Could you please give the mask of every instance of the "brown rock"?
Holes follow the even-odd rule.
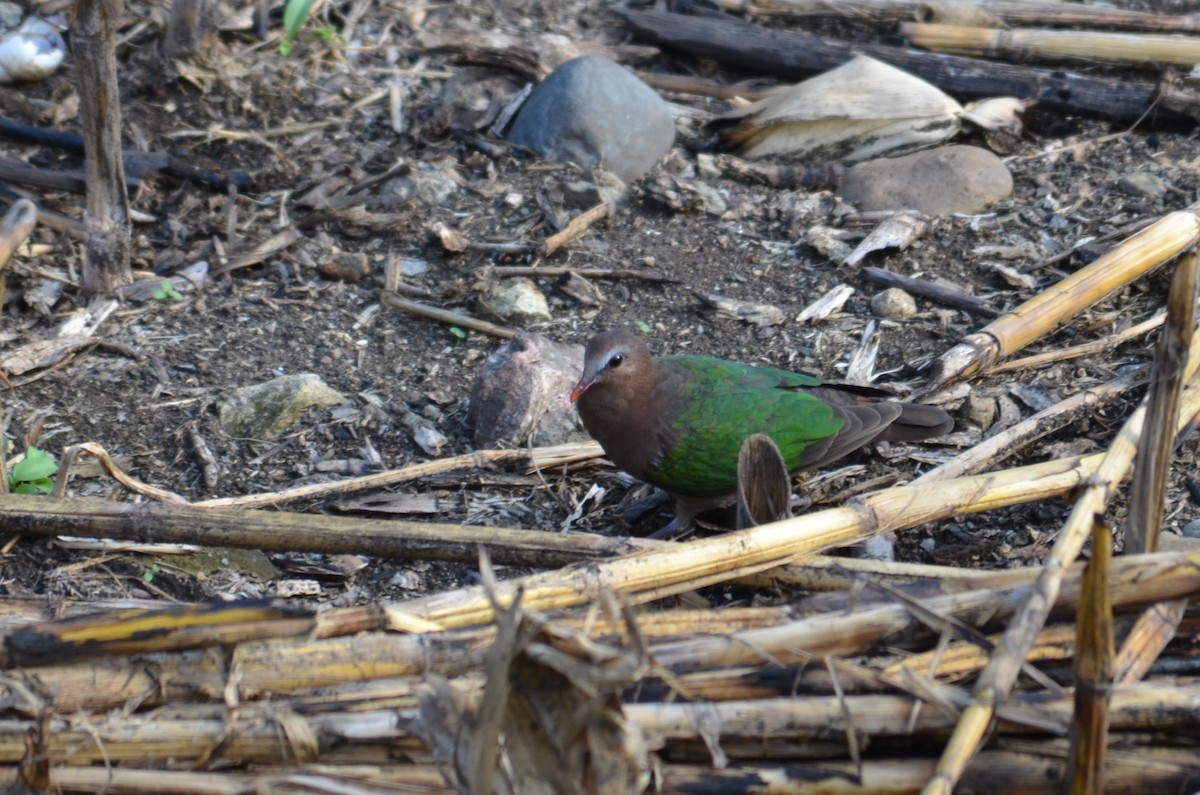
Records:
[[[918,152],[904,157],[878,159],[854,165],[847,173],[840,190],[840,195],[863,211],[876,211],[912,209],[931,216],[955,213],[974,214],[1010,195],[1013,187],[1011,173],[998,157],[982,148],[956,145]]]

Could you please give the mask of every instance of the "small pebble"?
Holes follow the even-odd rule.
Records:
[[[871,300],[871,309],[878,317],[896,320],[905,320],[914,317],[918,311],[915,300],[911,295],[899,288],[889,288],[875,295]]]

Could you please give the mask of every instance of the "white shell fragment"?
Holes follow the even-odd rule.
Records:
[[[1009,98],[984,101],[967,113],[959,103],[934,86],[906,72],[862,54],[839,67],[776,93],[754,104],[721,117],[742,122],[724,135],[746,158],[781,157],[809,161],[856,161],[908,152],[942,143],[959,132],[963,117],[990,129],[999,126],[1012,129],[1016,113],[1025,108],[1021,101]]]
[[[35,16],[26,18],[16,29],[0,36],[0,85],[41,80],[53,74],[65,58],[65,44],[58,28],[51,21]]]

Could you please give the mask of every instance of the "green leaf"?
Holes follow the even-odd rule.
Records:
[[[12,468],[10,477],[14,483],[29,483],[44,480],[57,472],[57,464],[45,452],[35,447],[30,447],[26,452],[26,457]]]
[[[641,333],[646,334],[650,334],[653,330],[651,326],[644,321],[639,320],[635,321],[635,325]]]
[[[295,37],[307,19],[311,10],[313,0],[288,0],[285,7],[283,19],[284,23],[285,40],[289,42]]]
[[[16,483],[13,489],[13,493],[34,495],[39,494],[50,494],[53,490],[53,483],[48,479],[44,478],[34,481],[22,482]]]
[[[465,340],[468,336],[466,331],[456,326],[451,326],[449,329],[450,333],[456,337]]]

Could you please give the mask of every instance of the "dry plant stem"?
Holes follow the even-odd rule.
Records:
[[[389,764],[404,770],[394,756],[401,752],[419,762],[429,755],[412,734],[415,680],[390,683],[379,691],[346,689],[304,693],[290,701],[277,697],[267,710],[247,704],[240,715],[228,715],[218,698],[132,715],[118,709],[101,719],[76,716],[71,720],[60,718],[47,749],[52,762],[60,764],[191,764],[223,737],[229,742],[219,750],[221,764],[280,764],[295,758],[298,750],[309,760],[330,764]],[[912,714],[920,699],[897,695],[850,695],[736,700],[714,703],[655,703],[624,705],[629,720],[643,731],[677,741],[701,738],[704,726],[719,726],[722,744],[750,739],[748,746],[727,749],[732,757],[755,759],[765,738],[813,743],[812,755],[836,756],[839,750],[822,750],[817,743],[852,726],[858,731],[883,737],[911,738],[914,731],[942,737],[953,725],[954,718],[941,709],[922,708],[914,724]],[[1195,682],[1172,687],[1141,684],[1114,689],[1112,704],[1112,727],[1132,731],[1154,727],[1186,734],[1194,725],[1193,706],[1200,693]],[[1071,694],[1050,700],[1041,694],[1016,694],[1012,712],[1038,718],[1044,730],[1059,734],[1070,720]],[[13,716],[0,725],[0,764],[17,764],[26,752],[24,738],[34,721]],[[281,729],[292,720],[298,736],[323,736],[322,742],[310,749],[298,749]],[[998,729],[1010,739],[1028,731],[1008,720]],[[33,705],[17,702],[24,712]],[[105,741],[96,742],[98,729]]]
[[[386,760],[373,765],[361,761],[342,764],[290,764],[284,769],[245,772],[181,771],[168,769],[142,770],[111,766],[57,765],[50,770],[50,791],[131,795],[245,795],[249,793],[315,792],[368,794],[381,793],[420,793],[424,795],[458,795],[459,790],[447,787],[435,764],[401,764]],[[776,760],[756,760],[718,770],[709,765],[662,764],[656,795],[689,795],[700,791],[714,795],[739,795],[746,792],[786,792],[790,795],[855,795],[914,792],[928,776],[933,762],[909,756],[864,760],[860,770],[845,762],[787,762]],[[963,783],[973,791],[998,791],[1037,795],[1059,795],[1057,781],[1061,778],[1062,764],[1049,748],[1046,754],[1030,751],[999,750],[983,752],[977,769]],[[1114,760],[1107,778],[1119,792],[1178,792],[1187,775],[1187,764],[1151,751],[1142,765],[1135,760]],[[17,788],[19,779],[16,765],[0,769],[0,786]],[[90,741],[81,736],[81,745]]]
[[[582,560],[619,555],[646,547],[641,540],[556,534],[537,531],[332,516],[146,503],[136,504],[77,498],[56,499],[27,495],[9,495],[0,508],[0,525],[9,533],[38,537],[63,535],[131,540],[143,543],[184,543],[277,551],[365,554],[395,559],[440,559],[474,563],[480,547],[487,548],[493,559],[507,564],[553,568]]]
[[[145,708],[175,701],[220,701],[230,664],[238,670],[238,689],[244,699],[403,677],[432,675],[454,676],[477,670],[496,633],[493,628],[429,632],[393,607],[377,605],[318,613],[315,628],[302,615],[291,625],[287,616],[273,622],[214,624],[209,627],[168,610],[144,611],[128,626],[120,620],[51,621],[14,632],[11,650],[36,663],[36,677],[54,696],[54,708],[63,713],[81,709],[104,711],[136,698]],[[821,654],[858,654],[883,640],[920,626],[903,605],[888,604],[853,613],[836,612],[785,623],[782,609],[742,609],[727,618],[724,611],[692,611],[645,618],[644,633],[661,639],[650,650],[657,661],[697,669],[741,662],[760,667],[776,663],[804,663]],[[1200,554],[1163,553],[1117,559],[1111,584],[1113,604],[1124,610],[1158,599],[1175,599],[1200,592]],[[977,621],[1001,620],[1020,604],[1021,590],[984,590],[930,601],[929,608]],[[108,639],[125,651],[151,651],[168,643],[175,649],[187,648],[165,630],[185,628],[198,652],[157,657],[107,657]],[[228,660],[222,649],[222,638],[281,635],[291,626],[297,632],[291,637],[238,643]],[[565,623],[593,634],[625,631],[624,627],[575,619]],[[1064,588],[1059,604],[1068,613],[1078,601],[1079,577],[1076,573]],[[704,691],[713,701],[739,698],[726,687]],[[399,682],[401,691],[387,698],[410,698],[412,683]],[[422,634],[363,631],[381,626]],[[674,638],[704,631],[713,635],[681,641]],[[347,695],[327,694],[333,701],[355,696],[353,687]],[[778,624],[747,631],[764,620]],[[388,681],[375,681],[373,688],[387,690]],[[152,636],[161,632],[169,637],[165,643]],[[49,658],[79,661],[47,663]],[[359,698],[372,698],[372,692],[359,692]]]
[[[1118,684],[1134,683],[1144,677],[1163,650],[1175,636],[1189,603],[1189,598],[1158,603],[1144,611],[1126,636],[1114,664],[1113,681]]]
[[[1102,515],[1116,487],[1125,476],[1132,461],[1145,421],[1146,409],[1144,404],[1136,410],[1123,427],[1076,499],[1072,512],[1060,533],[1030,596],[1009,625],[1002,644],[976,684],[972,703],[965,711],[938,764],[937,773],[923,789],[923,795],[949,795],[980,746],[998,704],[1002,703],[1011,691],[1024,658],[1056,599],[1067,567],[1077,557],[1097,518]],[[1200,407],[1200,384],[1190,383],[1200,360],[1200,349],[1194,347],[1189,353],[1187,370],[1189,384],[1179,425],[1186,425]]]
[[[549,256],[566,244],[580,237],[588,231],[594,223],[607,217],[611,208],[608,203],[603,202],[590,208],[569,221],[564,229],[546,239],[542,249],[543,256]]]
[[[1014,454],[1038,439],[1065,426],[1100,407],[1125,395],[1147,377],[1144,369],[1138,369],[1115,378],[1101,385],[1083,390],[984,440],[971,448],[911,481],[909,485],[918,485],[980,472]]]
[[[1179,259],[1169,292],[1167,322],[1156,351],[1147,406],[1147,431],[1140,439],[1136,467],[1131,488],[1129,513],[1124,549],[1127,554],[1156,551],[1161,527],[1182,391],[1185,381],[1185,371],[1195,329],[1198,276],[1200,272],[1200,255],[1193,249]]]
[[[1053,25],[1086,28],[1145,30],[1169,32],[1200,32],[1200,16],[1193,14],[1153,14],[1130,10],[1052,2],[1028,2],[1009,0],[974,0],[970,5],[1009,23]],[[793,16],[834,16],[881,21],[919,20],[930,13],[928,0],[840,0],[836,4],[823,0],[719,0],[719,5],[725,9],[742,13]]]
[[[933,391],[949,382],[972,376],[996,361],[1008,357],[1033,342],[1050,334],[1069,319],[1180,253],[1200,240],[1200,202],[1164,217],[1151,226],[1124,241],[1086,267],[1078,271],[967,338],[935,361],[934,372],[926,391]]]
[[[1103,339],[1041,354],[998,363],[988,369],[985,375],[991,375],[1016,370],[1022,370],[1081,357],[1110,351],[1130,340],[1152,331],[1162,325],[1166,317],[1165,312],[1160,312],[1152,317],[1127,329],[1113,334]]]
[[[270,493],[206,500],[193,504],[203,507],[233,507],[254,508],[281,505],[294,500],[309,500],[391,486],[461,469],[479,469],[498,464],[524,463],[532,469],[555,467],[601,457],[604,453],[596,442],[576,443],[526,450],[482,450],[459,456],[431,461],[402,468],[326,484],[314,484]]]
[[[1000,316],[1000,312],[983,300],[966,292],[960,288],[936,283],[903,275],[882,268],[864,267],[861,274],[869,281],[889,286],[898,287],[911,293],[925,297],[945,306],[961,309],[968,312],[990,318]]]
[[[1006,60],[1081,58],[1120,63],[1160,63],[1189,66],[1200,60],[1200,41],[1190,37],[1162,36],[1074,31],[1055,31],[1028,29],[1003,31],[989,28],[907,22],[900,25],[900,33],[915,45],[934,51],[986,56]]]
[[[639,703],[625,705],[625,714],[647,732],[671,740],[700,739],[705,723],[718,725],[723,739],[758,736],[773,738],[820,739],[824,732],[843,732],[851,723],[856,731],[874,737],[900,737],[916,732],[945,732],[954,726],[955,714],[939,709],[922,709],[914,724],[911,715],[921,700],[907,695],[847,695],[712,702]],[[1200,687],[1194,684],[1173,687],[1136,685],[1116,689],[1113,694],[1113,729],[1137,729],[1157,721],[1154,715],[1156,702],[1161,708],[1162,730],[1169,725],[1187,726],[1193,721],[1188,709],[1188,700],[1200,694]],[[1039,714],[1045,724],[1066,728],[1071,721],[1073,693],[1049,700],[1042,694],[1020,693],[1013,696],[1014,713]],[[845,718],[843,706],[851,719]]]
[[[80,0],[74,7],[71,26],[76,79],[85,144],[85,158],[88,188],[85,219],[86,249],[82,278],[84,290],[93,294],[108,294],[131,282],[130,256],[131,242],[129,201],[126,191],[121,145],[121,115],[115,52],[115,30],[124,13],[123,0]]]
[[[504,339],[510,339],[517,333],[512,329],[481,320],[468,315],[413,301],[388,293],[383,293],[381,299],[383,303],[391,307],[411,312],[420,316],[453,326],[457,326]]]
[[[619,12],[636,32],[657,44],[756,72],[764,72],[798,80],[840,65],[861,52],[919,77],[956,96],[986,96],[1009,95],[1036,100],[1039,107],[1086,113],[1108,119],[1138,120],[1159,100],[1159,85],[1128,77],[1105,79],[1059,70],[1042,69],[879,45],[844,42],[776,30],[722,16],[704,17],[657,11],[623,10]]]
[[[713,80],[687,75],[660,74],[646,71],[635,71],[636,75],[644,82],[659,91],[710,97],[727,100],[741,98],[752,102],[760,100],[774,92],[770,90],[754,90],[738,86],[726,85]]]
[[[1176,268],[1168,298],[1168,320],[1157,349],[1151,389],[1148,399],[1149,432],[1141,440],[1132,488],[1124,550],[1126,554],[1157,550],[1175,437],[1187,358],[1194,336],[1200,258],[1194,248],[1181,258]],[[1188,606],[1187,599],[1155,605],[1144,612],[1126,637],[1115,664],[1114,681],[1135,681],[1144,675],[1174,636]]]
[[[746,530],[647,551],[614,561],[606,561],[501,583],[499,596],[508,600],[517,587],[524,587],[526,608],[533,611],[568,607],[590,601],[602,590],[610,589],[631,602],[649,601],[774,568],[795,561],[799,556],[856,543],[872,536],[950,517],[1032,502],[1062,494],[1081,485],[1095,474],[1102,457],[1072,458],[922,486],[889,489],[864,498],[856,498],[847,505]],[[476,586],[402,603],[401,608],[444,626],[470,626],[492,621],[491,605]]]
[[[290,227],[261,242],[251,250],[233,257],[212,270],[212,274],[214,278],[224,275],[233,271],[259,264],[275,254],[288,248],[304,237],[296,227]]]
[[[1074,700],[1074,717],[1070,730],[1071,750],[1068,763],[1072,778],[1070,790],[1075,795],[1104,792],[1104,765],[1109,726],[1114,650],[1114,635],[1112,605],[1107,585],[1111,559],[1112,533],[1103,522],[1096,522],[1092,536],[1092,555],[1085,572],[1076,629],[1075,659],[1076,685]]]
[[[600,279],[633,279],[659,283],[677,284],[682,280],[655,273],[626,269],[580,268],[569,267],[496,266],[488,268],[487,272],[499,276],[555,277],[570,274],[576,274],[582,277]]]

